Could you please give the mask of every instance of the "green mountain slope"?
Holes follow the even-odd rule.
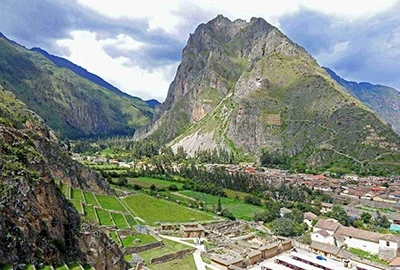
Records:
[[[64,196],[54,180],[57,179],[64,183],[102,193],[112,192],[103,179],[90,170],[70,159],[60,145],[52,130],[48,128],[38,116],[28,108],[11,93],[7,91],[0,84],[0,235],[0,265],[27,263],[38,265],[42,263],[46,265],[64,262],[78,261],[83,264],[90,262],[98,269],[122,269],[126,268],[121,251],[99,228],[87,225],[81,226],[80,216],[71,204]],[[98,247],[95,253],[90,248],[94,246]],[[107,257],[114,260],[106,261]]]
[[[220,15],[210,22],[200,25],[190,37],[187,45],[183,51],[183,57],[175,78],[170,87],[166,100],[157,110],[153,123],[136,133],[136,138],[151,136],[170,143],[174,150],[180,145],[192,154],[199,150],[219,148],[228,150],[245,159],[256,160],[262,151],[278,154],[290,159],[290,166],[294,169],[322,171],[326,169],[352,171],[368,173],[389,173],[399,171],[400,137],[371,110],[340,87],[317,63],[304,49],[291,41],[276,28],[261,19],[254,18],[249,22],[238,20],[233,22]]]
[[[59,68],[38,52],[30,51],[0,35],[0,83],[4,85],[29,107],[44,119],[45,123],[51,127],[60,137],[72,139],[90,137],[100,137],[116,135],[132,135],[136,129],[148,123],[153,113],[153,108],[147,105],[143,100],[114,92],[81,77],[66,68]]]
[[[327,68],[324,68],[333,79],[351,94],[360,100],[373,110],[387,122],[388,122],[397,133],[400,134],[400,92],[393,88],[381,85],[375,85],[365,82],[358,83],[354,82],[348,81],[340,77],[333,71]]]

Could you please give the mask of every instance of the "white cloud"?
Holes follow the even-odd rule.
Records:
[[[161,68],[155,69],[151,72],[143,70],[138,67],[128,67],[124,64],[130,60],[122,57],[116,58],[112,58],[104,51],[103,46],[112,44],[117,46],[121,46],[127,49],[135,49],[141,45],[130,38],[120,35],[112,39],[98,40],[95,33],[87,31],[71,31],[71,38],[67,39],[58,40],[57,45],[67,48],[70,52],[70,55],[61,56],[75,63],[82,66],[91,72],[101,77],[126,93],[146,99],[155,98],[161,101],[165,99],[166,93],[170,83],[172,80],[171,71],[176,69],[177,64],[168,65]]]
[[[181,26],[183,23],[197,25],[206,21],[187,21],[188,18],[195,20],[204,20],[202,16],[189,16],[195,12],[203,12],[212,19],[218,14],[222,14],[233,20],[240,18],[248,20],[252,17],[261,17],[279,28],[279,20],[282,16],[296,12],[304,8],[323,13],[330,16],[338,17],[337,24],[345,24],[355,20],[371,17],[384,11],[396,4],[396,0],[364,0],[361,5],[358,1],[354,1],[288,0],[273,1],[269,0],[248,0],[244,3],[239,1],[225,0],[175,0],[152,0],[142,1],[136,4],[131,1],[121,0],[106,1],[102,0],[78,0],[78,3],[110,18],[146,19],[149,23],[147,31],[152,31],[159,28],[176,37],[188,39],[189,33],[179,33],[179,31],[195,31]],[[112,38],[103,39],[92,32],[73,31],[70,39],[58,40],[59,45],[69,48],[71,55],[65,57],[95,73],[127,93],[145,98],[155,97],[161,101],[165,99],[169,85],[173,78],[178,63],[166,65],[148,72],[138,66],[128,67],[129,63],[135,63],[135,59],[122,58],[113,58],[104,50],[105,46],[110,46],[120,51],[134,51],[147,46],[126,35],[121,34]],[[335,62],[335,53],[346,50],[347,43],[341,43],[334,47],[334,51],[317,57],[325,65]],[[399,53],[397,49],[385,44],[393,55]],[[186,11],[188,16],[182,16]]]
[[[302,8],[305,8],[331,15],[351,19],[364,18],[367,16],[372,16],[386,10],[394,5],[398,1],[394,0],[365,0],[361,3],[358,1],[294,0],[248,0],[244,2],[240,1],[224,0],[178,0],[174,1],[158,0],[151,0],[143,1],[135,5],[131,1],[121,0],[78,0],[78,3],[95,10],[107,16],[117,18],[121,17],[134,18],[148,18],[150,23],[149,27],[152,29],[159,27],[170,33],[175,33],[176,28],[181,21],[179,17],[174,15],[174,12],[190,5],[195,5],[206,11],[216,14],[222,14],[233,20],[238,18],[247,20],[253,17],[262,17],[271,23],[279,26],[279,17],[288,13],[295,12]]]

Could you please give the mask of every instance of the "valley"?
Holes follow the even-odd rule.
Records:
[[[347,81],[328,68],[322,68],[314,57],[278,29],[261,18],[231,20],[220,14],[213,19],[197,26],[182,51],[182,58],[164,102],[131,96],[80,66],[37,47],[29,50],[0,33],[0,269],[94,269],[99,270],[152,269],[197,270],[334,269],[381,270],[400,263],[400,141],[398,116],[399,90],[385,86]],[[121,56],[117,60],[127,66],[144,64]],[[128,38],[120,34],[117,46],[126,47]],[[108,52],[111,42],[103,40],[102,49]]]

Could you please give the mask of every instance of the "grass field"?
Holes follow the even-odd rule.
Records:
[[[83,213],[83,210],[82,205],[80,200],[71,200],[71,201],[74,206],[78,211],[79,213]]]
[[[32,264],[28,264],[25,269],[28,270],[34,270],[35,269],[33,265]]]
[[[195,270],[197,269],[194,261],[193,255],[189,255],[182,259],[175,260],[160,264],[151,265],[151,269],[154,270]]]
[[[102,195],[96,195],[96,197],[100,204],[103,209],[120,211],[125,212],[125,210],[123,206],[121,204],[116,197],[112,196]]]
[[[76,263],[68,264],[69,269],[72,270],[80,270],[82,269],[80,265],[79,264],[75,262]]]
[[[65,197],[69,199],[69,194],[70,186],[68,185],[62,184],[61,183],[60,188]]]
[[[235,199],[238,198],[243,201],[246,196],[249,195],[248,193],[237,191],[232,190],[228,189],[224,189],[224,190],[228,197],[229,198]]]
[[[153,224],[157,222],[188,222],[192,219],[197,221],[212,220],[213,216],[209,214],[198,211],[193,210],[189,208],[170,202],[159,199],[156,199],[146,195],[142,194],[130,196],[124,199],[124,203],[135,213],[140,217],[144,219],[148,223]]]
[[[121,239],[123,247],[134,246],[140,246],[157,241],[154,237],[148,234],[135,234],[137,235],[132,235],[127,237],[123,239]],[[140,241],[140,242],[136,244],[135,241],[135,239],[139,239]]]
[[[82,191],[79,189],[71,189],[71,199],[73,200],[77,200],[84,201],[83,194],[82,196]]]
[[[149,250],[138,254],[145,260],[147,266],[148,265],[150,269],[153,269],[153,265],[150,264],[150,261],[152,258],[159,257],[166,254],[178,252],[178,251],[190,248],[189,246],[169,240],[163,239],[164,247],[160,249],[157,249]]]
[[[93,193],[87,192],[83,192],[85,199],[87,204],[96,205],[94,206],[99,206],[95,198]]]
[[[131,227],[138,224],[135,220],[132,215],[125,215],[125,217],[128,223]]]
[[[53,267],[54,269],[59,270],[68,270],[69,268],[64,264],[56,267]]]
[[[98,222],[98,221],[94,208],[92,206],[84,205],[85,217],[87,219],[91,221],[93,221]]]
[[[261,212],[265,210],[263,207],[254,205],[248,204],[236,199],[228,198],[221,198],[221,202],[222,208],[228,209],[235,217],[240,219],[251,220],[255,213]],[[212,205],[217,205],[219,197],[203,193],[187,190],[189,191],[180,191],[179,193],[186,196],[193,198],[197,200],[205,201],[207,209],[212,209]]]
[[[175,185],[180,189],[182,188],[183,184],[183,183],[158,179],[149,177],[141,177],[137,178],[128,178],[128,183],[131,185],[137,184],[142,187],[147,188],[154,184],[156,187],[160,189],[163,188],[167,189],[170,185]]]
[[[101,209],[96,209],[96,210],[99,220],[100,225],[110,226],[114,226],[114,224],[112,220],[109,212],[105,210]]]
[[[131,227],[127,224],[123,215],[118,213],[111,213],[112,216],[114,220],[115,226],[116,224],[117,229],[129,228]]]
[[[110,231],[110,232],[109,234],[112,239],[119,245],[121,245],[120,239],[119,238],[116,232],[114,231]]]

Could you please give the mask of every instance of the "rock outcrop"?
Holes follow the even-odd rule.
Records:
[[[90,226],[82,226],[79,214],[68,200],[64,196],[55,182],[55,177],[59,177],[62,181],[103,193],[112,192],[103,180],[88,169],[72,161],[61,147],[53,133],[36,114],[31,111],[11,93],[5,90],[0,86],[0,256],[0,264],[16,264],[20,263],[49,264],[77,261],[83,264],[90,262],[96,265],[96,269],[124,269],[123,256],[117,245],[96,227]],[[92,248],[97,248],[95,253]]]
[[[372,171],[383,170],[387,172],[399,165],[395,160],[394,156],[400,156],[400,138],[391,128],[366,106],[347,92],[330,77],[302,47],[294,43],[276,28],[260,18],[253,18],[248,22],[241,20],[232,21],[220,15],[208,23],[200,25],[189,38],[187,46],[183,49],[183,57],[175,78],[171,84],[165,102],[157,107],[155,117],[151,125],[137,133],[136,139],[151,136],[176,148],[181,145],[193,155],[197,150],[215,148],[236,152],[236,156],[242,156],[256,160],[262,150],[284,156],[290,159],[292,168],[326,168],[344,167],[350,171]],[[191,143],[195,137],[207,138],[204,142],[196,144]]]

